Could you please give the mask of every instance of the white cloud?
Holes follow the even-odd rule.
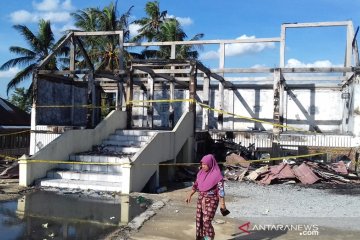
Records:
[[[200,59],[206,60],[210,59],[214,59],[219,58],[219,51],[209,51],[204,53],[203,52],[200,56]]]
[[[142,27],[138,24],[133,24],[133,23],[129,25],[130,37],[134,37],[134,36],[138,35],[138,30]]]
[[[62,3],[62,7],[64,10],[68,10],[71,11],[75,9],[73,5],[72,4],[71,0],[66,0]]]
[[[59,0],[43,0],[43,1],[38,3],[38,2],[33,1],[33,7],[38,11],[53,11],[59,9]]]
[[[343,65],[337,65],[332,63],[331,61],[327,60],[318,60],[312,63],[305,63],[293,58],[292,58],[288,60],[285,67],[293,68],[300,67],[340,67]]]
[[[66,24],[59,26],[55,24],[52,24],[52,28],[54,35],[55,33],[56,38],[59,38],[65,34],[66,34],[67,29],[68,30],[72,30],[79,29],[71,23],[66,23]]]
[[[250,67],[252,68],[266,68],[267,66],[263,64],[256,64],[252,66]]]
[[[69,12],[64,12],[64,11],[62,12],[47,12],[43,14],[39,15],[42,16],[40,17],[46,20],[51,20],[51,22],[66,22],[70,20],[71,18],[71,16]]]
[[[31,22],[37,22],[39,20],[38,16],[35,15],[25,10],[18,10],[20,11],[16,11],[10,14],[10,18],[13,23],[17,24]]]
[[[166,15],[166,18],[174,18],[183,26],[187,26],[193,24],[193,20],[189,17],[177,17],[173,15]]]
[[[258,42],[256,43],[242,43],[226,44],[225,47],[225,56],[237,56],[246,54],[257,53],[261,52],[266,49],[274,48],[275,44],[272,42]],[[206,59],[210,59],[219,58],[219,56],[220,48],[217,52],[215,51],[206,52],[200,56],[200,58],[206,60]],[[253,36],[242,35],[236,39],[254,39],[257,37]]]
[[[12,67],[14,68],[11,68],[5,71],[0,71],[0,78],[12,78],[21,70],[17,67]]]
[[[72,5],[71,0],[66,0],[62,1],[58,0],[42,0],[44,1],[37,2],[33,1],[33,6],[35,11],[31,11],[22,10],[16,11],[10,14],[10,19],[13,23],[18,24],[31,23],[38,22],[40,19],[51,20],[51,22],[67,22],[71,20],[70,12],[75,9]]]
[[[259,42],[257,43],[245,43],[227,44],[225,47],[225,54],[228,56],[232,56],[241,55],[249,53],[257,53],[262,51],[268,48],[274,48],[275,44],[272,42]],[[253,36],[242,35],[236,39],[254,39],[257,37]]]

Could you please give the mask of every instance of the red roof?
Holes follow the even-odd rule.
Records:
[[[30,118],[30,114],[26,112],[15,106],[6,100],[1,98],[0,99],[0,128],[3,126],[30,126],[31,121]]]

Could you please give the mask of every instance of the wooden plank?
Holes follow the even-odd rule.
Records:
[[[124,52],[124,48],[123,35],[123,31],[120,31],[120,33],[118,33],[119,37],[119,68],[120,70],[124,70],[125,69],[124,64],[124,58],[125,60]]]
[[[116,85],[117,86],[116,97],[116,110],[118,110],[122,111],[122,107],[123,103],[122,98],[123,100],[123,83],[119,81],[118,81]]]
[[[167,80],[171,82],[174,82],[180,85],[187,87],[189,85],[185,83],[180,81],[176,80],[176,78],[172,77],[172,76],[161,73],[157,73],[152,69],[150,67],[138,66],[132,66],[134,70],[134,72],[138,73],[140,73],[135,70],[139,70],[143,75],[143,72],[145,72],[151,75],[153,77],[151,78],[159,77]]]
[[[69,70],[72,71],[76,70],[75,69],[75,46],[73,37],[72,35],[70,42],[71,40],[70,49],[69,57],[70,59]],[[74,109],[75,101],[75,95],[74,91],[75,91],[74,85],[71,85],[71,100],[73,108],[72,106],[71,110],[71,122],[74,126],[75,107]],[[73,78],[76,76],[73,74],[71,74],[70,77]]]
[[[351,21],[338,21],[334,22],[321,22],[303,23],[287,23],[281,24],[287,28],[293,28],[318,27],[327,27],[344,26],[348,26]]]
[[[132,105],[133,97],[133,76],[132,71],[129,71],[128,74],[126,85],[127,90],[126,93],[126,102],[127,120],[127,129],[131,129],[132,127],[132,109],[133,103]]]
[[[272,38],[262,38],[244,39],[224,40],[208,40],[188,41],[178,41],[158,42],[152,42],[132,43],[124,43],[124,47],[147,46],[161,46],[182,45],[194,45],[215,44],[226,44],[247,43],[252,43],[273,42],[280,42],[280,38],[276,37]]]
[[[354,67],[326,67],[322,68],[318,67],[311,67],[307,68],[303,67],[299,68],[281,68],[282,73],[329,73],[340,72],[338,73],[347,72],[352,72],[356,70]],[[272,73],[274,72],[276,68],[220,68],[218,69],[211,69],[211,72],[216,73]]]
[[[118,35],[122,33],[124,31],[95,31],[93,32],[74,32],[74,35],[77,36],[99,36],[114,35]]]
[[[283,68],[281,69],[284,74],[287,73],[334,73],[338,72],[340,73],[347,72],[360,71],[360,69],[358,69],[354,67],[333,67],[327,68],[311,67],[309,68]],[[218,74],[223,73],[272,73],[274,72],[274,68],[219,68],[215,69],[210,69],[211,73],[215,74],[218,73]],[[189,74],[191,70],[187,69],[154,69],[153,71],[156,73],[179,74]],[[142,72],[138,70],[134,70],[134,74],[141,74]]]
[[[191,66],[191,71],[189,83],[189,98],[195,101],[189,102],[189,112],[193,112],[194,114],[194,122],[196,118],[196,104],[195,100],[196,94],[197,76],[197,69],[195,64],[193,62]],[[195,126],[194,127],[195,129]]]
[[[286,40],[286,29],[285,25],[282,25],[281,28],[281,33],[280,40],[281,38],[280,45],[280,65],[278,65],[282,68],[285,67],[285,56]]]
[[[281,74],[280,69],[276,69],[274,72],[273,94],[274,98],[273,99],[273,122],[276,124],[280,124],[280,121],[281,123],[279,108],[280,110],[280,88],[281,82],[280,84],[281,78]],[[272,131],[272,150],[271,157],[279,157],[280,153],[280,132],[282,128],[278,126],[273,126]]]
[[[169,114],[168,123],[170,128],[173,129],[175,126],[175,115],[174,110],[175,110],[173,102],[170,102],[169,107]],[[169,95],[170,99],[171,100],[175,99],[175,84],[174,82],[170,82],[170,91]],[[171,46],[171,59],[176,59],[176,46],[177,45],[173,44]],[[175,66],[173,65],[171,65],[171,70],[175,70]],[[175,78],[175,74],[171,74],[171,76],[174,80]]]

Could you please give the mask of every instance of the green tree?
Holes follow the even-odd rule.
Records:
[[[145,6],[145,12],[147,16],[140,19],[134,21],[133,23],[140,25],[141,27],[138,32],[140,33],[132,39],[135,41],[139,41],[145,39],[149,40],[147,41],[152,41],[159,32],[160,30],[161,25],[163,24],[166,19],[167,11],[161,11],[160,8],[159,3],[158,1],[155,1],[151,2],[147,2]]]
[[[159,33],[155,36],[155,40],[160,42],[173,41],[184,41],[187,37],[186,33],[185,33],[180,24],[177,20],[173,18],[169,18],[161,25]],[[176,45],[176,52],[175,59],[198,59],[198,53],[195,48],[200,46],[184,45]],[[157,52],[158,57],[162,58],[167,59],[171,57],[171,46],[160,46],[158,53]],[[198,40],[202,38],[204,34],[198,34],[189,40]]]
[[[133,23],[140,25],[139,34],[133,38],[133,41],[138,41],[146,39],[148,41],[157,41],[161,42],[170,41],[182,41],[186,40],[187,36],[182,27],[180,23],[174,18],[167,18],[167,11],[161,11],[158,0],[152,2],[148,2],[145,7],[146,17],[134,21]],[[147,59],[156,58],[160,58],[167,59],[171,57],[171,46],[160,46],[158,50],[154,50],[146,48],[138,57]],[[195,59],[198,57],[198,53],[195,48],[201,46],[182,45],[180,46],[176,46],[176,59]],[[198,40],[202,38],[205,34],[197,34],[189,40]]]
[[[62,39],[61,39],[55,44],[54,35],[51,29],[50,21],[40,20],[38,26],[38,32],[34,33],[27,27],[23,25],[14,25],[14,27],[24,38],[27,43],[29,48],[22,47],[18,46],[10,46],[9,51],[15,54],[20,56],[9,60],[0,66],[0,71],[8,70],[10,68],[18,66],[22,68],[10,81],[7,86],[7,95],[10,90],[15,88],[18,84],[27,79],[29,79],[33,71],[37,66],[57,45]],[[55,55],[51,60],[47,63],[46,68],[50,70],[57,70],[57,59]],[[61,55],[66,54],[67,50],[64,46],[57,56]],[[61,59],[62,61],[65,59]]]
[[[128,21],[132,7],[125,13],[119,16],[117,10],[117,2],[115,3],[111,2],[110,4],[102,9],[96,8],[88,8],[84,10],[79,10],[72,14],[75,21],[75,25],[82,31],[112,31],[123,30],[124,34],[124,41],[129,40],[129,23]],[[119,67],[119,45],[117,37],[113,36],[103,36],[101,37],[98,36],[94,37],[87,37],[84,41],[90,58],[95,66],[96,69],[101,70],[113,70]]]
[[[27,96],[29,96],[29,91],[24,88],[15,88],[15,89],[10,98],[9,101],[16,106],[25,111],[29,113],[31,108],[31,99]]]

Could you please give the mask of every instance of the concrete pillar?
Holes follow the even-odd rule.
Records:
[[[126,165],[122,165],[122,181],[121,185],[122,187],[121,189],[123,194],[128,194],[132,191],[131,180],[131,165],[129,164],[124,164]]]
[[[121,203],[120,206],[121,207],[120,214],[120,223],[118,224],[127,224],[130,220],[130,196],[128,195],[121,195],[120,198]]]
[[[31,164],[29,164],[25,161],[29,158],[25,155],[23,155],[23,156],[19,158],[19,185],[22,186],[30,186],[31,184],[30,178],[31,172]]]
[[[210,79],[209,77],[205,75],[204,77],[203,86],[203,104],[208,105],[209,105],[210,87]],[[203,108],[203,115],[202,126],[202,130],[208,130],[209,124],[209,109],[205,108]]]
[[[358,75],[357,75],[352,83],[353,90],[351,95],[353,95],[349,97],[353,99],[352,114],[351,113],[352,119],[353,119],[351,128],[354,135],[354,136],[359,137],[360,137],[360,76]]]
[[[220,47],[219,66],[220,69],[224,69],[225,67],[225,44],[221,42]],[[219,83],[219,105],[218,109],[220,110],[224,110],[224,85],[221,83]],[[223,113],[218,113],[218,130],[222,130],[223,128]],[[219,74],[223,77],[224,77],[224,73]]]
[[[148,90],[147,100],[152,101],[150,100],[154,100],[154,80],[149,74],[148,76]],[[147,114],[147,127],[151,128],[149,129],[153,128],[153,103],[151,102],[148,103]]]

